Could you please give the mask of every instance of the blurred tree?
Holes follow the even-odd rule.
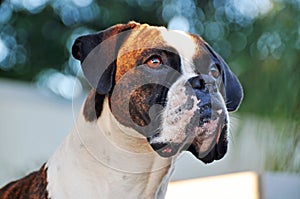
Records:
[[[59,73],[65,75],[77,76],[78,64],[70,56],[71,43],[77,35],[103,29],[117,23],[126,23],[131,20],[158,25],[164,25],[170,28],[178,28],[202,35],[227,61],[233,70],[239,77],[245,90],[245,98],[240,112],[257,114],[271,117],[287,118],[299,121],[300,117],[298,113],[300,109],[299,90],[300,80],[299,76],[300,26],[300,2],[296,0],[264,0],[260,2],[248,0],[239,1],[229,0],[198,1],[194,0],[168,0],[158,1],[136,0],[117,0],[105,1],[83,0],[43,0],[29,1],[5,0],[0,6],[0,76],[27,81],[42,81],[47,76]],[[50,73],[44,72],[50,69]]]

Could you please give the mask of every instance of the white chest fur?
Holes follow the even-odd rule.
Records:
[[[73,129],[59,148],[47,163],[48,170],[47,177],[48,183],[47,190],[51,199],[83,199],[87,198],[91,199],[108,198],[106,199],[123,198],[133,199],[150,198],[163,198],[166,187],[168,183],[171,171],[170,166],[173,160],[170,158],[162,158],[152,151],[145,138],[118,123],[110,112],[107,101],[105,100],[102,114],[97,122],[86,122],[83,117],[79,117],[77,122]]]

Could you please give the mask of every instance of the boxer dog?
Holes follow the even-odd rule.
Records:
[[[72,48],[72,55],[81,62],[83,72],[92,88],[83,106],[73,129],[59,148],[41,169],[19,180],[10,183],[0,190],[0,199],[16,198],[23,199],[78,199],[121,198],[135,199],[164,198],[174,161],[182,151],[189,151],[197,158],[205,163],[209,163],[222,158],[227,151],[229,119],[228,112],[237,110],[241,102],[243,94],[242,88],[237,78],[222,59],[200,36],[179,31],[169,30],[165,28],[131,22],[127,24],[119,24],[98,33],[82,36],[76,39]]]

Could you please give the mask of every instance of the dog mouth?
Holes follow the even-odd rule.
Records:
[[[183,151],[190,151],[197,158],[201,160],[206,163],[212,162],[216,159],[220,159],[224,156],[226,152],[223,148],[224,142],[225,141],[224,137],[226,133],[225,129],[227,129],[227,123],[220,121],[224,118],[216,117],[218,118],[201,121],[201,125],[195,125],[186,131],[187,136],[180,142],[173,140],[163,141],[159,141],[159,134],[152,136],[147,138],[151,146],[160,156],[165,158],[174,156],[179,153]]]
[[[203,146],[203,140],[199,137],[195,137],[193,141],[189,146],[187,150],[187,151],[191,152],[194,156],[203,162],[207,164],[219,159],[223,158],[227,151],[227,147],[228,143],[227,139],[228,125],[226,120],[223,125],[219,125],[215,140],[215,141],[212,142],[210,146],[205,146],[205,143]]]

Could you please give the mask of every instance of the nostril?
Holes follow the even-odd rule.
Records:
[[[192,88],[202,90],[206,89],[205,88],[205,83],[204,79],[200,76],[196,76],[191,78],[188,80],[188,81],[192,87]]]

